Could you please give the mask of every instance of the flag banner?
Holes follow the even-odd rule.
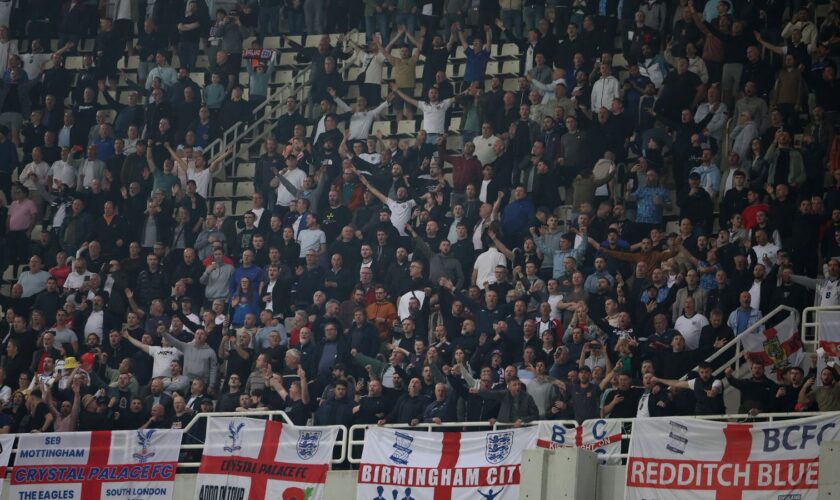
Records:
[[[780,382],[785,369],[791,366],[800,366],[804,358],[803,346],[798,328],[794,316],[790,316],[774,327],[757,332],[743,334],[739,336],[742,348],[747,354],[748,359],[752,362],[764,365],[766,376],[772,381]]]
[[[417,500],[464,500],[468,499],[505,500],[518,499],[522,450],[536,448],[538,427],[530,427],[480,432],[420,432],[393,428],[371,427],[366,431],[361,463],[358,474],[356,500],[374,500],[410,499]]]
[[[840,356],[840,311],[818,311],[818,316],[819,347],[817,350],[817,374],[826,367],[833,368],[838,361],[838,356]],[[815,384],[818,387],[822,385],[821,378],[817,376]]]
[[[553,449],[567,447],[576,447],[592,451],[599,454],[600,463],[615,464],[620,464],[622,426],[619,420],[597,419],[592,419],[574,427],[555,422],[547,421],[539,421],[539,436],[537,442],[537,447]]]
[[[823,441],[834,441],[840,437],[840,413],[830,413],[809,418],[751,424],[719,422],[688,418],[670,417],[639,419],[634,422],[627,466],[625,500],[738,500],[781,499],[816,500],[818,496],[819,444]]]
[[[175,475],[182,436],[181,430],[150,430],[132,431],[106,431],[18,435],[18,449],[10,482],[10,499],[52,499],[71,500],[124,499],[167,500],[172,498],[175,481]]]
[[[338,432],[338,427],[298,427],[277,422],[245,417],[209,417],[207,427],[207,436],[196,481],[195,500],[261,500],[265,499],[300,500],[316,500],[322,498],[324,485]]]
[[[14,445],[15,435],[11,434],[0,435],[0,478],[5,477],[11,455]],[[2,488],[3,486],[2,481],[0,481],[0,495],[2,495]]]

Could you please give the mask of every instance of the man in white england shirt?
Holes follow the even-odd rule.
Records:
[[[180,360],[183,354],[180,350],[170,345],[166,338],[162,338],[162,346],[155,346],[144,343],[130,336],[127,331],[123,330],[120,335],[138,349],[144,352],[153,358],[153,363],[152,378],[167,377],[171,375],[171,361]]]
[[[291,155],[286,158],[286,167],[277,175],[281,175],[289,181],[293,186],[299,190],[303,188],[303,183],[307,174],[297,167],[298,163],[297,157]],[[271,180],[271,186],[277,189],[277,197],[276,206],[283,207],[282,214],[288,212],[292,203],[296,200],[295,194],[289,191],[277,178]]]
[[[415,200],[409,198],[407,189],[402,186],[398,187],[396,191],[396,200],[387,197],[374,187],[364,175],[359,175],[358,171],[353,166],[352,170],[371,193],[383,203],[387,205],[391,212],[391,223],[397,230],[401,236],[406,236],[405,226],[410,220],[413,209],[417,204]]]
[[[404,93],[392,82],[390,85],[391,90],[401,97],[404,101],[416,107],[423,112],[423,121],[420,127],[427,132],[427,136],[426,143],[435,144],[438,138],[446,132],[445,123],[446,112],[454,101],[454,97],[440,101],[438,89],[433,87],[428,90],[428,101],[418,101],[409,96]]]
[[[686,350],[696,350],[699,346],[700,334],[703,327],[709,324],[707,318],[696,311],[693,297],[687,297],[684,302],[683,313],[675,322],[674,328],[681,334],[685,341]]]

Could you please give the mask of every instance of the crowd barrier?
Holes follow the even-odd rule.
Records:
[[[344,463],[359,464],[361,461],[366,429],[376,425],[354,425],[348,428],[344,426],[330,426],[339,429],[331,462],[335,465]],[[483,422],[457,422],[436,424],[432,423],[420,423],[414,426],[406,424],[387,424],[386,427],[407,429],[430,432],[494,430],[513,426],[509,424],[496,422],[492,424]],[[686,417],[708,420],[736,422],[754,422],[786,420],[819,415],[819,412],[803,412],[799,413],[768,413],[755,416],[744,414],[736,414]],[[264,418],[270,420],[279,420],[286,424],[293,425],[284,411],[202,413],[196,416],[184,429],[185,437],[202,420],[212,417],[241,417]],[[621,422],[622,453],[617,457],[626,460],[634,419],[601,419],[607,422]],[[188,461],[179,461],[178,466],[179,471],[193,471],[198,469],[200,462]],[[576,429],[579,425],[575,420],[550,420],[551,425],[561,425],[570,430]],[[181,447],[181,451],[202,450],[204,443],[188,443],[186,438]],[[14,459],[18,450],[16,440],[8,470],[14,470]],[[541,421],[535,421],[523,425],[530,426],[539,425]]]

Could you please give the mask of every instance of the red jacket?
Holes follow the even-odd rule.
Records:
[[[443,147],[439,147],[439,156],[442,161],[447,162],[453,165],[453,191],[459,194],[463,194],[468,184],[476,184],[476,188],[480,186],[482,165],[476,157],[468,158],[462,155],[448,155]]]

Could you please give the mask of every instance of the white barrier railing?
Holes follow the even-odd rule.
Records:
[[[721,366],[713,371],[713,375],[717,375],[723,372],[725,368],[734,364],[735,373],[739,373],[743,359],[743,353],[740,340],[741,335],[747,335],[763,327],[767,321],[773,318],[779,313],[786,312],[793,314],[795,318],[799,317],[799,313],[796,309],[784,305],[780,305],[764,316],[761,319],[731,340],[704,361],[711,363],[716,360],[721,359]],[[724,357],[734,349],[734,354],[728,360],[724,361]],[[680,380],[685,380],[688,375],[684,375]],[[696,365],[691,371],[698,371]]]
[[[696,416],[683,416],[679,418],[691,418],[718,421],[748,421],[753,422],[766,421],[771,422],[775,421],[808,417],[823,414],[819,412],[798,412],[796,413],[771,413],[759,414],[755,416],[747,414],[706,415]],[[424,430],[428,432],[443,432],[447,429],[479,429],[494,430],[505,427],[509,427],[514,424],[481,422],[453,422],[440,424],[428,423],[420,423],[414,426],[406,424],[387,424],[383,427],[417,430]],[[347,461],[351,464],[359,464],[362,456],[361,452],[364,442],[364,433],[368,427],[376,427],[376,424],[359,424],[349,427],[347,449],[348,450]],[[636,418],[618,419],[606,418],[602,420],[610,422],[619,421],[622,426],[622,449],[629,449],[629,440],[632,435],[632,425]],[[562,425],[570,429],[576,428],[579,424],[573,420],[547,420],[553,425]],[[534,421],[522,425],[527,426],[538,425],[541,421]],[[623,453],[617,456],[623,460],[627,458],[627,454]],[[357,436],[361,432],[361,439]]]
[[[276,416],[285,424],[290,425],[294,425],[287,415],[284,411],[256,411],[252,412],[230,412],[198,413],[184,428],[185,438],[189,431],[196,425],[199,420],[220,417],[250,417],[254,418],[267,417],[268,420],[274,420]],[[338,464],[344,462],[347,455],[347,435],[348,431],[345,426],[338,425],[334,426],[323,426],[338,429],[338,436],[337,436],[331,463]],[[204,448],[204,443],[192,443],[190,444],[182,444],[181,450],[200,450]],[[178,462],[178,468],[197,468],[201,464],[198,462]]]
[[[840,312],[840,306],[827,306],[823,307],[808,307],[803,310],[802,316],[801,327],[802,341],[805,345],[815,349],[819,347],[821,319],[820,317],[822,312]]]
[[[683,416],[680,418],[692,418],[701,420],[722,421],[741,421],[748,420],[752,422],[758,422],[763,421],[770,422],[814,416],[822,414],[819,412],[800,412],[796,413],[773,413],[759,414],[755,416],[747,414],[714,415]],[[636,419],[634,418],[612,419],[603,419],[609,421],[619,421],[622,427],[622,450],[629,450],[629,442],[632,436],[632,425]],[[626,461],[629,453],[623,452],[616,457]]]
[[[269,92],[268,98],[251,112],[256,117],[252,123],[238,122],[223,132],[221,136],[210,143],[205,149],[211,158],[215,158],[221,154],[231,145],[242,146],[243,139],[271,121],[258,135],[261,138],[270,133],[274,123],[273,121],[278,110],[282,108],[286,98],[293,96],[298,97],[299,102],[303,102],[306,91],[305,79],[309,78],[311,63],[298,71],[289,82]],[[223,166],[227,166],[235,161],[240,151],[223,161]],[[244,147],[249,148],[256,141],[253,137]]]
[[[339,430],[330,464],[359,464],[361,461],[365,430],[377,424],[357,424],[348,428],[340,425],[330,426]],[[493,430],[513,426],[514,424],[497,422],[493,423],[482,421],[476,422],[420,423],[414,426],[406,424],[387,424],[383,427],[417,430],[424,430],[428,432],[444,432],[448,429],[457,430]],[[695,416],[684,416],[680,418],[692,418],[719,421],[748,421],[752,422],[788,420],[825,414],[820,412],[798,412],[796,413],[768,413],[756,415],[738,414]],[[270,420],[278,419],[289,425],[293,425],[284,411],[256,411],[254,412],[235,412],[199,413],[183,429],[185,438],[200,420],[212,417],[264,417]],[[622,449],[628,449],[632,433],[632,425],[635,419],[607,419],[605,421],[619,421],[622,426]],[[561,425],[570,429],[576,428],[579,424],[573,420],[547,420],[553,425]],[[181,450],[203,450],[204,443],[182,443]],[[180,469],[198,469],[200,462],[180,462],[176,465]],[[18,445],[16,440],[11,457],[17,456]],[[522,426],[537,426],[541,421],[533,421]],[[9,473],[15,469],[11,464],[7,469]],[[627,453],[618,456],[622,459],[627,459]]]

